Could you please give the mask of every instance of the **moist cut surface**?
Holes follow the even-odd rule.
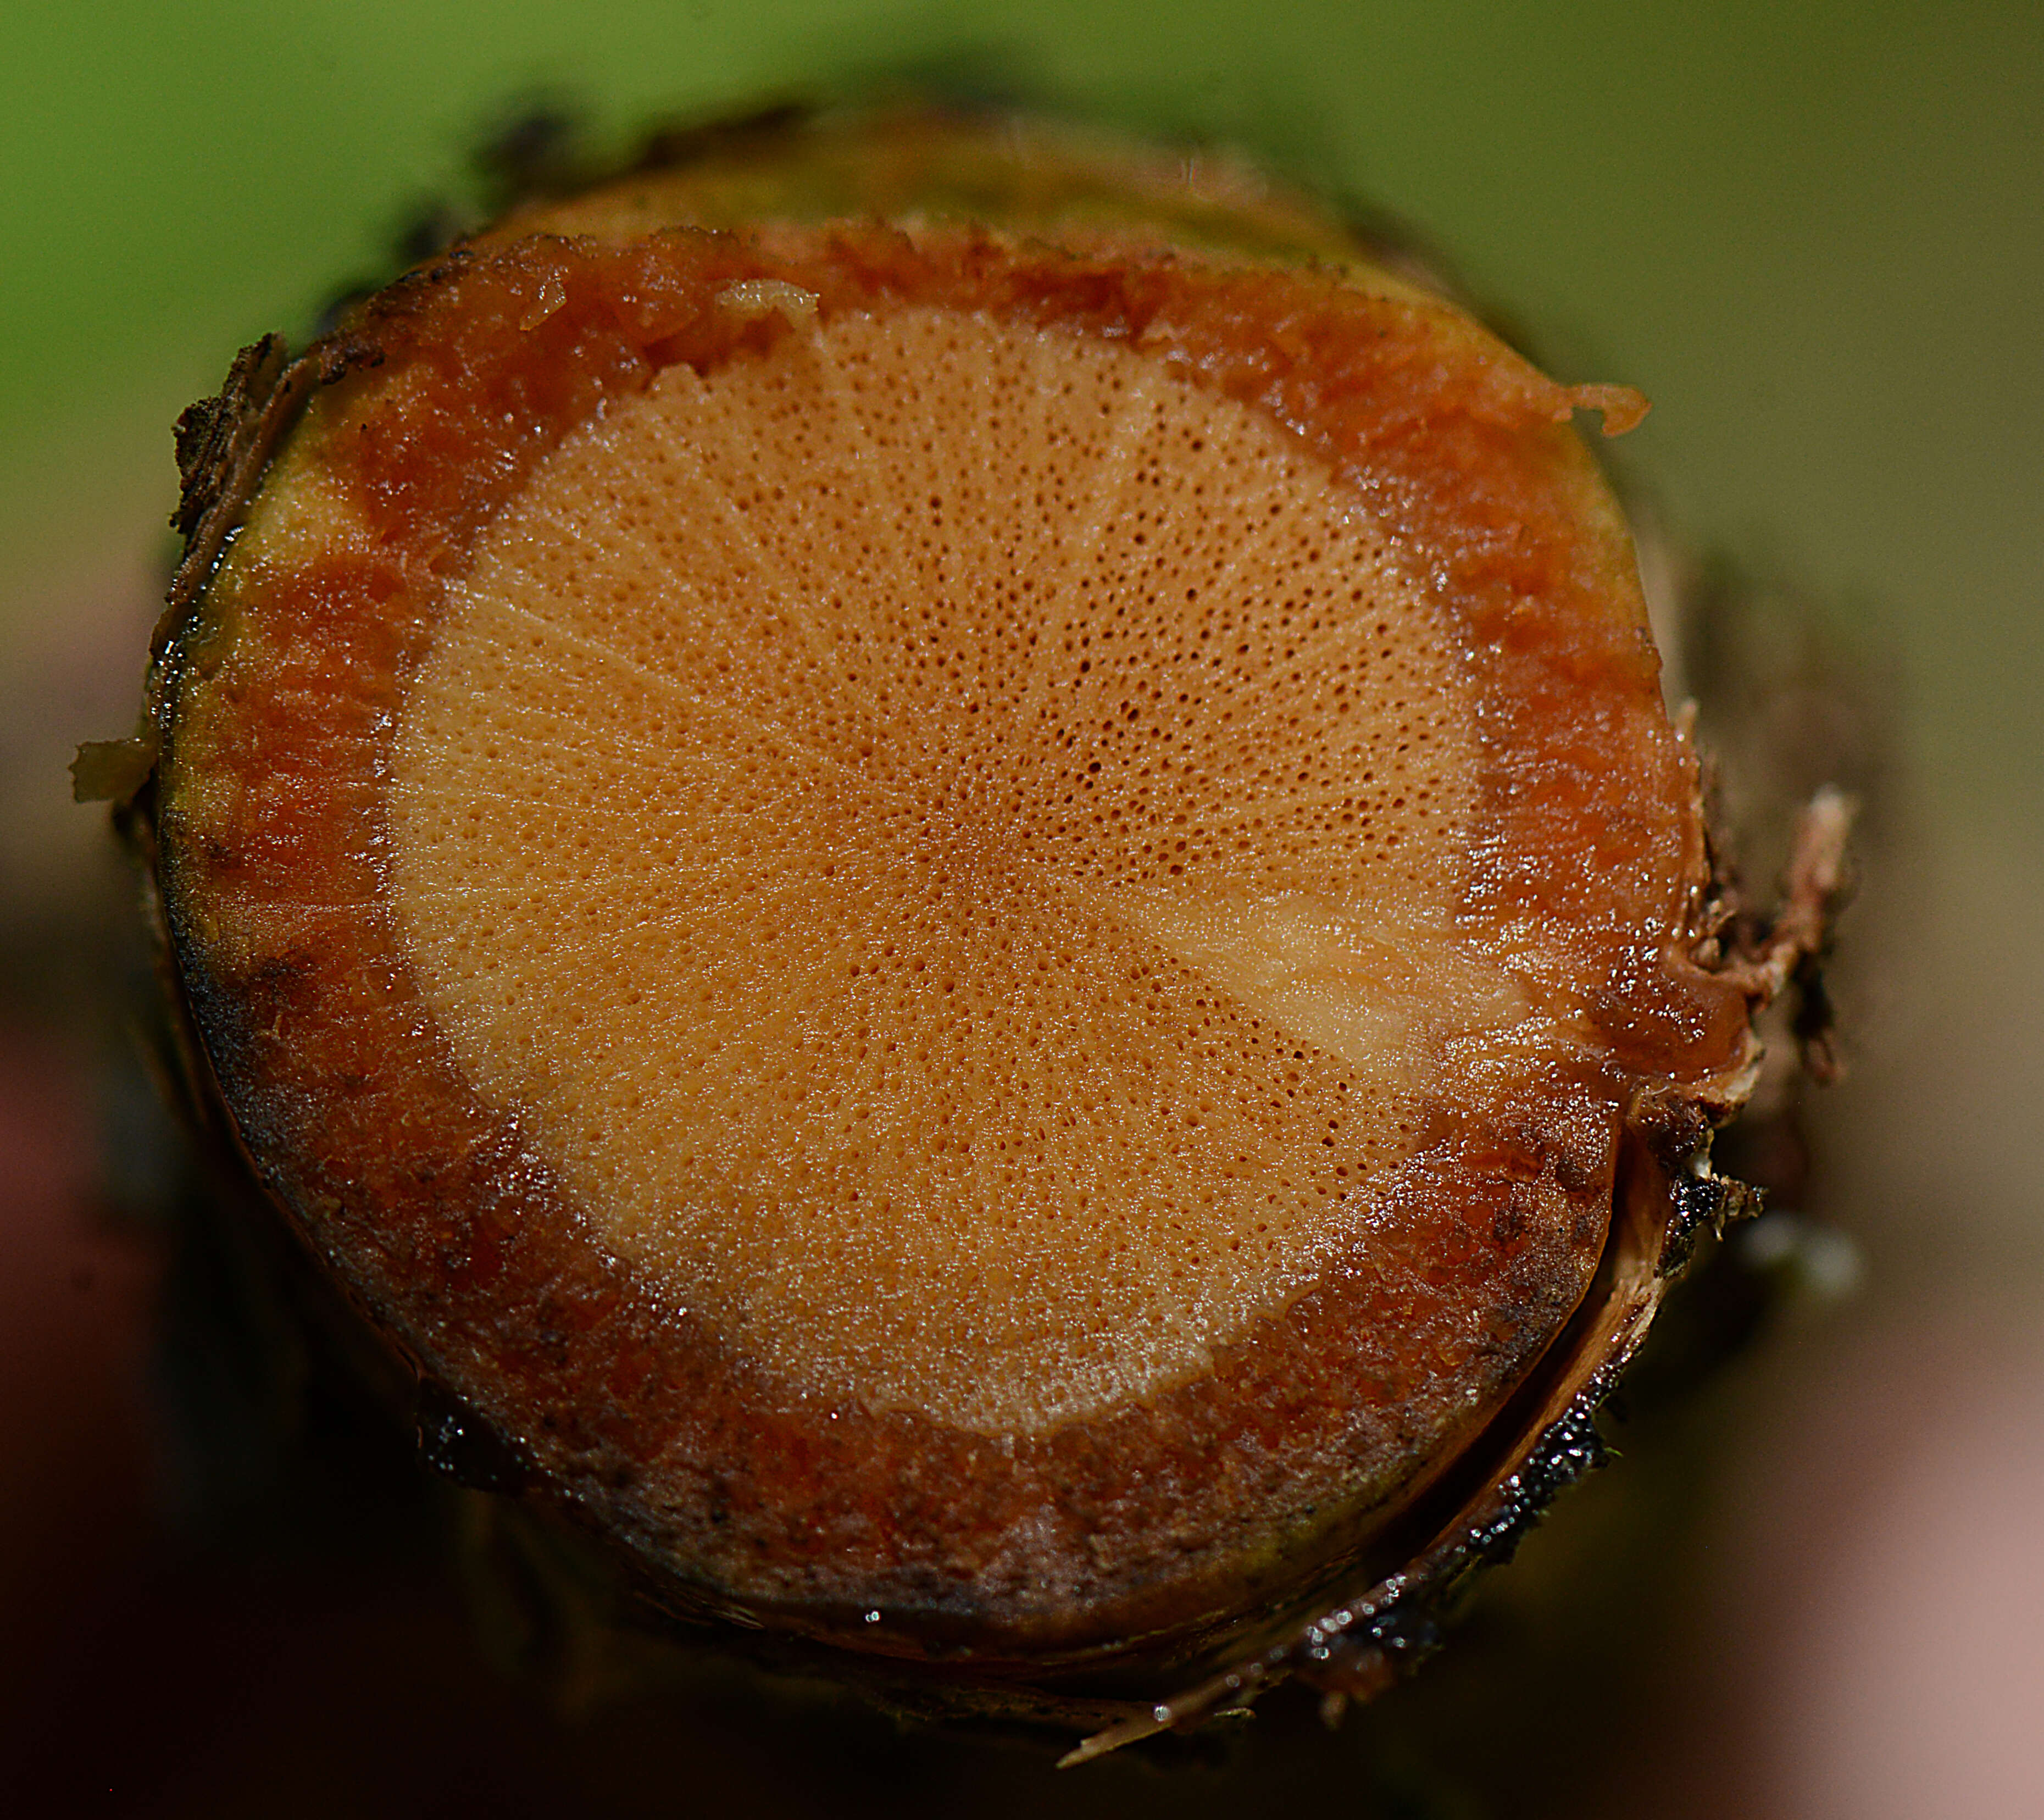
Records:
[[[1335,276],[1007,243],[972,233],[782,229],[754,242],[684,232],[610,244],[535,238],[412,281],[375,309],[281,456],[171,660],[163,818],[167,905],[196,1023],[264,1180],[398,1341],[674,1586],[863,1648],[911,1653],[961,1636],[997,1655],[1108,1649],[1143,1633],[1205,1638],[1353,1559],[1481,1433],[1570,1317],[1596,1271],[1640,1096],[1716,1078],[1744,1052],[1744,1004],[1689,960],[1702,862],[1689,761],[1665,724],[1624,531],[1564,421],[1573,400],[1447,309]]]
[[[409,694],[393,756],[394,901],[429,1005],[471,1079],[526,1125],[601,1233],[790,1385],[993,1432],[1039,1429],[1190,1376],[1345,1250],[1366,1256],[1374,1179],[1409,1154],[1450,1037],[1522,1041],[1533,1010],[1506,970],[1455,926],[1479,785],[1470,702],[1443,615],[1411,586],[1367,512],[1271,421],[1122,348],[981,317],[913,310],[843,317],[702,376],[683,364],[567,441],[486,531]]]

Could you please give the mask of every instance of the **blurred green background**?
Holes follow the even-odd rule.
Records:
[[[1820,1209],[1854,1234],[1867,1265],[1856,1298],[1788,1324],[1716,1383],[1637,1476],[1675,1512],[1653,1595],[1627,1619],[1577,1622],[1569,1603],[1618,1549],[1608,1474],[1536,1541],[1520,1591],[1491,1594],[1484,1622],[1518,1639],[1478,1712],[1489,1743],[1457,1760],[1456,1658],[1335,1740],[1274,1725],[1246,1768],[1289,1798],[1343,1788],[1364,1812],[1919,1814],[2044,1813],[2044,1190],[2030,1147],[2044,1108],[2044,10],[2027,2],[1393,0],[1047,0],[1006,6],[843,0],[214,1],[201,7],[121,2],[10,11],[0,41],[0,1560],[5,1687],[87,1781],[108,1765],[106,1811],[470,1811],[463,1788],[555,1807],[662,1730],[551,1733],[509,1693],[446,1693],[440,1664],[463,1660],[454,1618],[421,1645],[378,1582],[320,1597],[171,1580],[145,1362],[150,1249],[94,1222],[136,1157],[104,1152],[106,953],[117,952],[127,887],[96,814],[70,805],[63,768],[73,742],[127,729],[175,492],[168,425],[263,330],[304,331],[323,294],[367,270],[408,210],[464,184],[468,148],[522,95],[565,95],[616,145],[647,120],[855,85],[886,71],[966,71],[1125,127],[1231,141],[1408,220],[1569,379],[1635,383],[1657,407],[1619,459],[1688,547],[1729,552],[1800,602],[1792,633],[1877,704],[1888,748],[1841,979],[1854,1070],[1819,1124]],[[909,1788],[992,1810],[1245,1799],[1235,1780],[1051,1781],[1032,1762],[996,1775],[969,1751],[824,1732],[799,1775],[760,1727],[695,1718],[673,1734],[701,1784],[820,1812]],[[213,1626],[171,1746],[116,1748],[144,1683],[110,1651],[175,1678],[170,1628]],[[257,1663],[318,1658],[337,1732],[256,1691]],[[501,1784],[413,1737],[442,1696],[462,1749],[548,1766]],[[1498,1687],[1518,1674],[1532,1724],[1496,1733]],[[98,1702],[97,1748],[48,1715]]]

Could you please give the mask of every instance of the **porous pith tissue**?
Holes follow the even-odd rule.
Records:
[[[1375,1183],[1418,1148],[1427,1099],[1477,1050],[1538,1048],[1538,1024],[1505,964],[1458,929],[1466,857],[1481,806],[1474,706],[1446,623],[1357,496],[1275,421],[1135,350],[1070,333],[950,311],[906,308],[804,324],[703,374],[679,364],[571,434],[485,533],[409,691],[390,769],[391,884],[403,943],[463,1072],[521,1125],[603,1241],[789,1387],[997,1433],[1039,1429],[1188,1378],[1368,1235]]]

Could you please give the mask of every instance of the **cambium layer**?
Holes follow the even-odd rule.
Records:
[[[1569,419],[1587,406],[1621,428],[1633,394],[1554,386],[1463,315],[1262,202],[1132,175],[1120,191],[1070,149],[900,126],[627,183],[511,222],[388,289],[300,360],[252,349],[221,401],[186,422],[188,556],[160,637],[144,752],[170,948],[205,1072],[257,1179],[395,1348],[497,1433],[545,1495],[617,1544],[668,1610],[768,1634],[924,1706],[1032,1713],[1107,1727],[1087,1752],[1239,1702],[1285,1675],[1363,1695],[1424,1642],[1428,1604],[1594,1451],[1593,1407],[1639,1340],[1696,1226],[1724,1211],[1704,1151],[1754,1065],[1750,1016],[1786,962],[1719,964],[1693,756],[1665,718],[1627,529]],[[905,205],[975,158],[1008,175],[999,226]]]

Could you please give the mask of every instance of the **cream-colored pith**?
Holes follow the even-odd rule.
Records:
[[[411,689],[392,755],[392,884],[403,942],[459,1062],[485,1097],[514,1110],[600,1234],[795,1392],[901,1407],[985,1431],[1040,1429],[1184,1379],[1299,1290],[1337,1245],[1366,1241],[1372,1182],[1412,1152],[1419,1100],[1489,1031],[1512,1051],[1535,1030],[1517,989],[1455,922],[1478,780],[1472,707],[1441,621],[1365,512],[1274,423],[1122,347],[953,314],[840,317],[703,376],[679,366],[571,438],[488,532]]]

